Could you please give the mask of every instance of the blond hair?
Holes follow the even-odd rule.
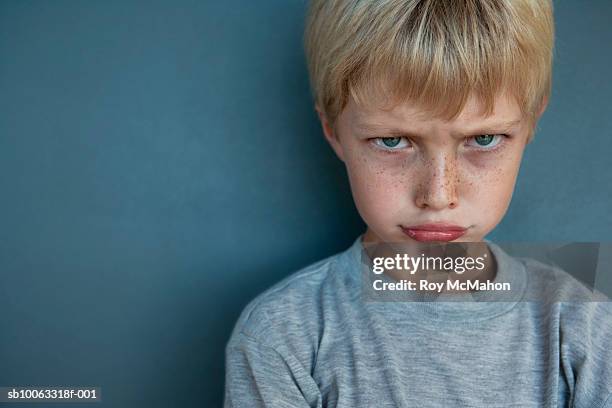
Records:
[[[475,93],[481,99],[483,111],[490,114],[493,110],[495,96],[500,92],[510,92],[526,115],[534,118],[550,93],[553,50],[554,25],[551,0],[311,0],[304,39],[312,88],[316,104],[333,124],[351,96],[359,103],[383,101],[392,105],[401,101],[410,100],[440,116],[450,119],[460,113],[471,93]]]

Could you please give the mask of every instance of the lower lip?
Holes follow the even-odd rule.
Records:
[[[406,228],[402,228],[403,232],[410,237],[417,241],[424,242],[447,242],[455,240],[459,238],[465,234],[467,230],[450,230],[444,231],[422,230]]]

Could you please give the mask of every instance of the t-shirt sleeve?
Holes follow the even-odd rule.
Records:
[[[603,302],[580,302],[568,305],[561,327],[561,364],[572,396],[573,406],[578,408],[591,407],[612,408],[612,302],[607,301]]]
[[[243,333],[239,333],[230,340],[226,349],[226,363],[225,408],[256,408],[260,407],[297,408],[322,408],[321,395],[315,381],[299,362],[288,353],[279,352],[275,348],[265,345],[253,338]]]
[[[603,405],[602,408],[612,408],[612,393],[611,393],[606,400]]]

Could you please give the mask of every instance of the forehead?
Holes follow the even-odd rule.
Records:
[[[366,104],[359,104],[351,97],[341,115],[350,121],[352,126],[364,128],[399,128],[408,126],[412,129],[417,130],[422,127],[430,129],[434,127],[451,131],[463,132],[475,128],[489,127],[508,128],[519,126],[525,122],[523,113],[514,98],[506,94],[499,94],[495,97],[493,110],[488,116],[483,109],[484,103],[472,93],[459,113],[455,118],[444,118],[433,115],[431,111],[422,108],[408,101],[402,102],[389,107],[381,103],[373,102]]]

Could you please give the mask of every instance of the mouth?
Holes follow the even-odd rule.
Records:
[[[440,222],[430,223],[412,226],[400,226],[404,234],[417,241],[422,242],[447,242],[455,240],[461,237],[467,232],[467,228],[448,223]]]

